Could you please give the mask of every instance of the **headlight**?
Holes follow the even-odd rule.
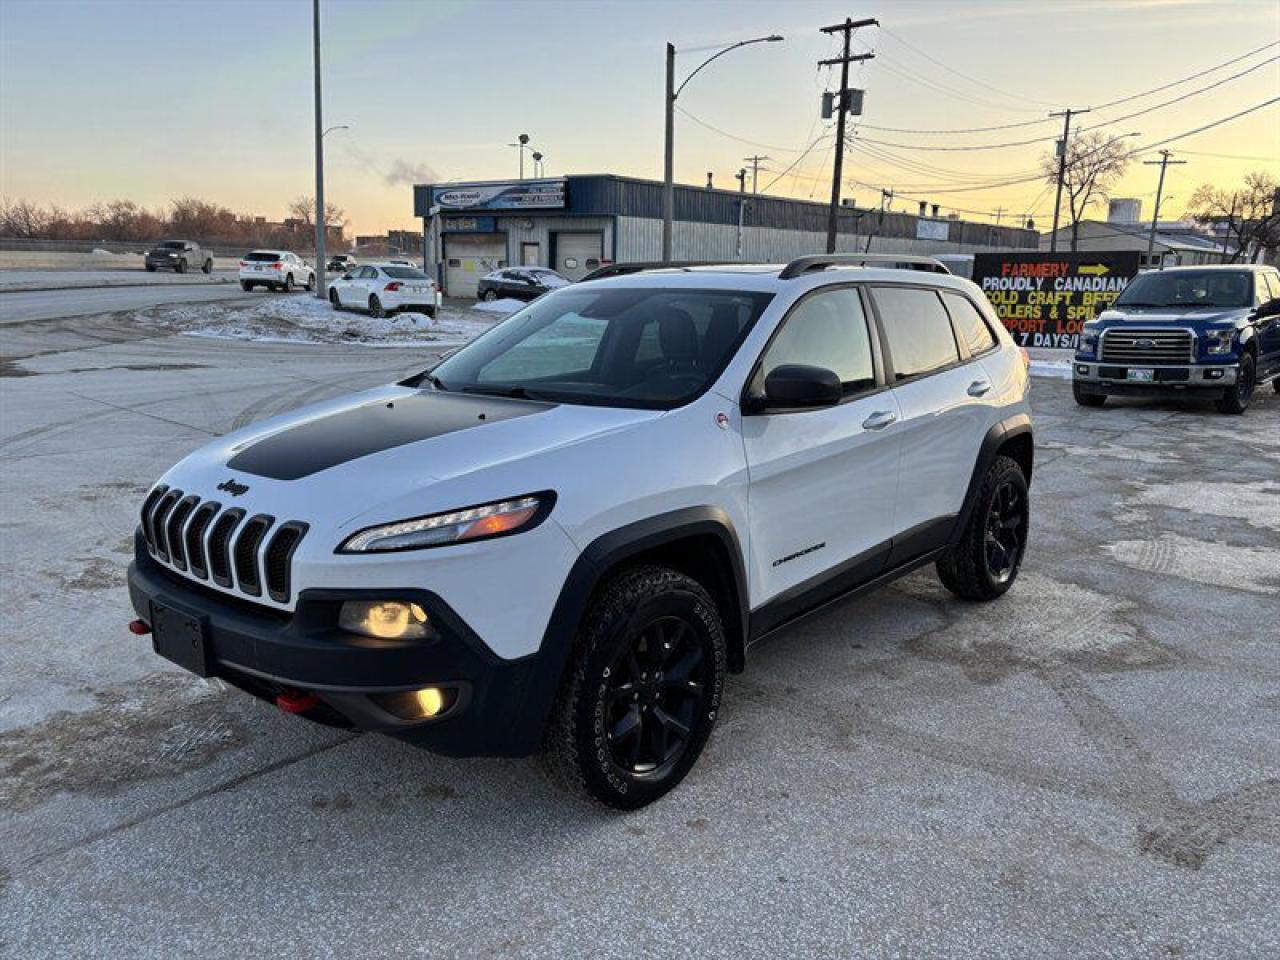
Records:
[[[378,639],[424,639],[434,635],[434,630],[427,614],[419,604],[388,600],[374,601],[347,601],[343,603],[339,616],[339,625],[341,629]]]
[[[546,492],[508,500],[366,528],[349,537],[338,549],[339,553],[383,552],[427,548],[512,534],[537,525],[547,514],[554,503],[554,494]]]
[[[1234,343],[1236,331],[1233,327],[1223,329],[1216,329],[1207,331],[1204,336],[1208,354],[1223,354],[1231,351]]]
[[[1096,346],[1099,331],[1097,327],[1086,324],[1082,329],[1079,336],[1078,349],[1081,352],[1093,352]]]

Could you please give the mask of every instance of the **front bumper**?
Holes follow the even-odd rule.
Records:
[[[538,654],[511,661],[496,657],[440,597],[428,591],[394,590],[395,598],[421,604],[435,623],[439,636],[422,641],[382,641],[338,630],[337,613],[345,599],[375,599],[387,593],[368,590],[302,590],[294,614],[278,612],[216,594],[174,576],[154,561],[142,545],[128,571],[130,598],[137,615],[149,624],[155,623],[157,605],[200,624],[207,672],[270,702],[285,690],[311,693],[324,705],[311,719],[386,733],[440,753],[457,756],[525,756],[538,749],[545,717],[544,698],[538,694]],[[387,707],[396,694],[428,686],[450,689],[455,697],[448,710],[430,719],[403,719]]]
[[[1090,360],[1072,360],[1073,382],[1091,392],[1101,394],[1155,396],[1184,395],[1204,390],[1218,390],[1235,384],[1238,370],[1237,362],[1154,366],[1141,367],[1135,364],[1133,368],[1153,371],[1153,379],[1147,382],[1129,379],[1130,367]]]

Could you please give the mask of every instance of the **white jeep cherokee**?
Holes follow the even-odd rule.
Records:
[[[977,287],[932,262],[907,271],[836,256],[804,258],[785,267],[739,266],[656,270],[569,286],[541,297],[426,372],[395,384],[297,410],[227,435],[174,466],[146,496],[129,579],[136,634],[151,633],[155,651],[201,676],[216,676],[312,720],[384,732],[447,754],[519,756],[544,750],[553,767],[603,803],[622,808],[640,807],[674,787],[694,764],[715,723],[727,671],[742,671],[750,644],[804,615],[933,562],[949,590],[966,599],[993,600],[1015,580],[1026,544],[1033,453],[1026,363]]]

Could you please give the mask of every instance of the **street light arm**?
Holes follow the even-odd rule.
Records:
[[[678,98],[685,86],[703,69],[716,59],[734,50],[744,46],[764,42],[776,42],[785,39],[777,34],[768,36],[757,38],[733,44],[717,52],[703,62],[681,83],[672,96],[673,101]]]
[[[349,125],[338,125],[332,126],[324,130],[322,134],[321,133],[322,138],[330,132],[337,130],[348,130],[350,129]]]

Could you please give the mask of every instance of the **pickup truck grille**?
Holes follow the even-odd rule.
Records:
[[[1182,365],[1194,362],[1194,336],[1190,331],[1163,329],[1137,330],[1112,328],[1102,332],[1100,362],[1130,365]]]
[[[291,598],[291,558],[307,530],[307,524],[295,521],[277,523],[274,517],[259,513],[248,517],[242,508],[223,509],[219,503],[161,485],[151,491],[141,509],[141,528],[149,553],[159,562],[184,575],[251,598],[267,597],[279,604],[287,604]]]

